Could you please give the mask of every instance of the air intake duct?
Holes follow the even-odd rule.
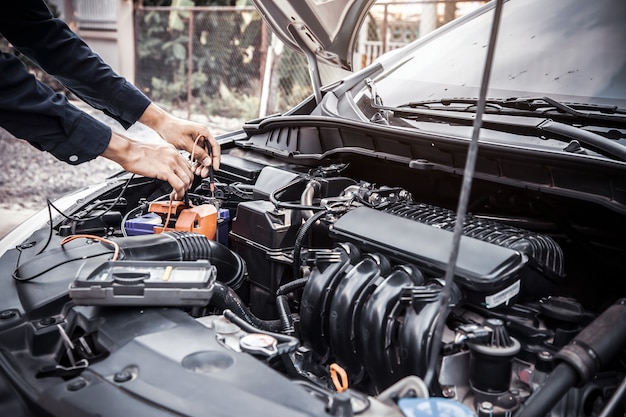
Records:
[[[193,261],[201,259],[207,259],[215,266],[218,272],[218,280],[235,290],[239,288],[247,275],[245,263],[240,257],[225,246],[200,234],[189,232],[174,231],[159,234],[134,236],[116,240],[120,248],[120,259],[152,261]]]
[[[135,236],[114,239],[120,249],[119,260],[158,261],[194,261],[202,259],[209,260],[216,268],[218,272],[218,280],[234,289],[238,289],[242,284],[247,276],[246,264],[240,257],[225,246],[202,235],[190,232],[166,232],[158,234]],[[14,273],[16,279],[26,281],[36,278],[57,267],[94,258],[93,267],[99,265],[98,260],[107,261],[115,249],[108,243],[99,242],[95,244],[88,239],[73,241],[62,247],[54,248],[23,263]]]

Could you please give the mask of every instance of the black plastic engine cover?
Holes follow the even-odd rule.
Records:
[[[411,262],[436,277],[442,277],[449,259],[452,243],[452,232],[444,230],[366,207],[358,207],[342,216],[331,228],[331,233],[339,239],[354,242],[359,246],[372,251],[380,251],[399,260]],[[494,308],[509,302],[519,294],[523,275],[527,271],[528,257],[521,252],[464,236],[461,240],[457,262],[455,280],[462,289],[468,301],[489,308]]]
[[[102,321],[97,331],[97,343],[110,352],[107,358],[91,365],[79,376],[66,382],[58,381],[39,396],[39,403],[54,415],[89,416],[163,416],[167,415],[206,416],[326,416],[325,403],[312,396],[309,392],[250,355],[228,349],[218,342],[215,331],[200,324],[184,312],[176,309],[116,309],[98,310],[89,307],[76,309],[81,315],[79,322]]]
[[[564,276],[564,256],[561,248],[551,237],[515,227],[489,219],[481,218],[468,214],[464,219],[463,234],[466,236],[519,251],[524,253],[546,273],[551,274],[555,280]],[[456,220],[456,213],[448,209],[423,203],[402,201],[383,208],[386,212],[445,230],[453,231]]]

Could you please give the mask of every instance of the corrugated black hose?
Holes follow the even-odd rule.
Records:
[[[302,249],[302,244],[304,240],[308,233],[315,223],[325,215],[326,215],[326,210],[316,212],[315,214],[305,221],[298,231],[294,244],[293,257],[293,278],[295,279],[300,278],[300,257]]]
[[[229,309],[237,316],[249,324],[259,329],[266,331],[279,332],[283,327],[283,323],[281,319],[271,320],[262,320],[255,316],[245,305],[238,295],[229,287],[217,281],[214,286],[210,304],[223,310]]]

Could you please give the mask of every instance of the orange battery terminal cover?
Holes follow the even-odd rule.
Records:
[[[171,212],[172,215],[178,216],[182,210],[186,208],[185,202],[179,201],[157,201],[155,202],[151,202],[149,206],[149,211],[161,215],[166,215]]]
[[[172,214],[176,216],[176,222],[173,230],[194,232],[204,235],[211,240],[215,240],[217,227],[217,210],[214,205],[204,204],[186,209],[184,202],[176,201],[172,203]],[[151,203],[149,210],[158,214],[167,215],[169,209],[169,202],[157,202],[161,204],[153,208]],[[155,226],[154,233],[160,233],[164,231],[165,227]],[[166,230],[172,230],[170,227]]]

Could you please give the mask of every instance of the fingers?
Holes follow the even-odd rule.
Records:
[[[182,199],[186,192],[192,185],[194,178],[194,173],[188,160],[184,157],[172,145],[166,144],[161,145],[151,145],[145,152],[144,157],[141,161],[144,175],[155,177],[168,182],[172,188],[177,199]],[[140,169],[139,163],[135,168]]]
[[[187,188],[184,184],[180,178],[174,176],[166,181],[172,186],[175,200],[181,200],[185,194],[185,192]]]
[[[178,118],[166,113],[160,120],[157,131],[164,140],[178,149],[185,150],[193,155],[194,160],[205,166],[212,166],[215,170],[219,169],[221,152],[219,143],[215,139],[206,125]],[[197,137],[199,139],[196,144]]]
[[[209,172],[209,167],[202,164],[200,164],[196,162],[192,165],[192,170],[194,174],[202,178],[206,178],[208,176]]]
[[[206,167],[211,166],[217,171],[219,168],[221,157],[221,149],[219,144],[208,130],[209,129],[203,129],[203,131],[198,133],[199,140],[195,152],[194,159]],[[210,154],[206,151],[210,148]]]
[[[184,159],[181,155],[177,153],[177,160],[174,165],[167,178],[167,182],[171,185],[175,193],[176,199],[182,199],[185,193],[192,185],[194,178],[194,173],[188,161]]]
[[[173,116],[153,103],[151,103],[146,109],[139,119],[141,123],[145,124],[153,129],[167,142],[179,149],[192,153],[193,146],[195,139],[199,136],[203,136],[201,145],[194,155],[194,159],[204,166],[212,166],[214,170],[219,170],[221,153],[219,144],[210,132],[207,126],[203,124],[186,120]]]
[[[194,179],[194,170],[189,162],[172,144],[166,143],[160,144],[144,143],[126,137],[113,131],[109,144],[101,155],[106,158],[118,163],[128,171],[151,178],[157,178],[170,184],[178,198],[182,198],[187,190],[191,187]],[[196,167],[200,174],[205,176],[209,173],[207,166]]]
[[[219,144],[212,135],[208,139],[209,144],[208,144],[211,148],[211,160],[204,161],[204,165],[207,166],[212,165],[215,170],[219,169],[221,158],[221,149]]]

